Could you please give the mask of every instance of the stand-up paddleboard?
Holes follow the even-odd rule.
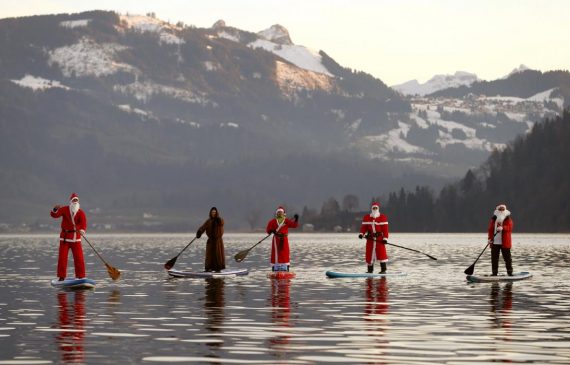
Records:
[[[211,272],[199,271],[201,272],[191,271],[176,270],[174,269],[168,270],[168,274],[173,277],[182,278],[215,278],[233,276],[239,276],[246,275],[249,273],[248,269],[225,269],[218,272]]]
[[[520,273],[515,273],[511,276],[506,275],[502,274],[496,276],[486,275],[469,275],[466,277],[469,282],[477,282],[475,283],[484,282],[509,282],[522,280],[527,279],[532,277],[532,274],[528,272],[518,272]]]
[[[406,272],[396,271],[389,271],[383,274],[377,273],[362,273],[348,272],[344,272],[326,271],[326,276],[330,278],[376,278],[391,277],[406,276],[407,274]]]
[[[69,278],[62,281],[57,280],[59,279],[53,279],[50,284],[54,287],[62,289],[90,289],[94,288],[96,284],[94,280],[89,279],[85,278],[81,279],[73,278]]]
[[[295,278],[296,274],[294,272],[286,271],[274,271],[267,274],[268,277],[274,279],[290,279]]]

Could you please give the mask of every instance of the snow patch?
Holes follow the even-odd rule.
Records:
[[[10,80],[14,83],[22,87],[30,88],[34,90],[45,90],[51,88],[61,88],[67,90],[71,89],[70,88],[62,84],[58,81],[54,80],[50,80],[39,77],[31,76],[33,75],[26,74],[22,79],[18,80]]]
[[[238,42],[239,44],[240,40],[239,37],[237,35],[231,34],[225,31],[220,31],[222,32],[218,32],[218,37],[225,39],[227,39],[234,42]]]
[[[345,116],[346,116],[345,112],[341,109],[331,109],[330,112],[334,115],[336,116],[337,120],[344,120]]]
[[[412,112],[412,113],[409,114],[410,118],[415,121],[419,128],[425,129],[429,128],[429,124],[427,121],[420,117],[416,114]]]
[[[159,43],[174,44],[183,44],[186,42],[172,33],[176,31],[180,31],[182,28],[170,24],[161,20],[152,17],[136,15],[121,15],[120,18],[121,24],[124,28],[133,29],[142,33],[149,32],[159,34]]]
[[[290,96],[300,89],[312,90],[319,89],[330,92],[333,87],[332,79],[326,75],[301,69],[281,61],[276,61],[276,76],[277,82],[280,88],[286,95]]]
[[[205,61],[204,63],[203,61],[204,68],[208,71],[214,71],[219,69],[220,68],[219,64],[209,61]]]
[[[185,124],[190,126],[194,128],[200,128],[200,123],[195,122],[191,121],[189,122],[185,120],[178,118],[176,118],[175,121],[181,124]]]
[[[123,105],[118,105],[117,107],[122,110],[129,113],[132,113],[144,116],[149,116],[149,112],[143,110],[138,108],[134,108],[127,104],[121,104]]]
[[[410,125],[402,122],[398,122],[398,128],[393,129],[382,135],[370,136],[364,138],[376,147],[380,151],[370,155],[374,157],[377,157],[387,152],[395,152],[412,153],[429,154],[429,152],[423,148],[411,144],[404,139],[407,135],[410,129]]]
[[[278,44],[264,39],[259,39],[248,44],[248,47],[255,49],[257,48],[261,48],[270,52],[284,59],[298,67],[307,70],[323,74],[329,76],[333,76],[322,63],[322,58],[318,53],[303,46],[282,44]]]
[[[151,100],[154,95],[165,95],[187,102],[204,105],[208,105],[209,104],[215,107],[217,104],[210,101],[206,98],[200,95],[195,94],[189,90],[162,85],[148,81],[146,82],[136,82],[126,85],[115,85],[113,89],[124,94],[132,95],[134,97],[138,100],[145,103]]]
[[[92,19],[82,19],[78,20],[75,20],[63,21],[59,23],[60,26],[65,28],[69,28],[86,27],[90,23]]]
[[[221,128],[226,127],[235,128],[235,129],[239,128],[239,124],[231,122],[227,122],[229,123],[220,123],[220,126]]]
[[[127,49],[127,47],[118,44],[110,43],[99,44],[85,37],[77,43],[69,46],[60,47],[48,52],[48,65],[57,64],[66,77],[103,76],[112,74],[121,71],[137,73],[137,69],[125,63],[119,63],[114,60],[115,54],[119,51]]]

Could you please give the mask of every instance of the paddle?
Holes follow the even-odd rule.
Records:
[[[196,236],[184,247],[180,253],[168,261],[164,264],[164,268],[167,270],[170,270],[175,264],[178,257],[198,238],[197,236]]]
[[[420,251],[413,249],[402,246],[401,246],[394,244],[386,242],[385,244],[386,244],[397,247],[412,251],[426,255],[428,257],[433,260],[437,260],[438,259],[430,255]]]
[[[475,265],[481,256],[489,245],[489,243],[487,243],[484,248],[479,255],[472,265],[465,270],[464,273],[467,275],[473,275],[474,271]],[[498,231],[494,234],[493,238],[497,235]]]
[[[105,265],[107,269],[107,271],[110,277],[114,280],[120,279],[119,278],[121,274],[120,271],[116,268],[107,263],[97,251],[94,247],[84,235],[80,232],[80,234],[85,240],[93,250],[99,258]]]
[[[397,247],[412,251],[423,254],[427,256],[431,259],[433,260],[437,260],[438,259],[434,257],[423,252],[417,250],[402,246],[386,242],[383,242],[386,244]],[[366,236],[366,238],[369,238],[371,236]],[[375,239],[374,239],[375,241],[377,240]]]
[[[242,262],[246,257],[250,250],[251,250],[262,242],[270,236],[271,236],[272,233],[269,233],[269,234],[259,241],[254,245],[248,249],[238,252],[234,257],[235,261],[238,262]]]

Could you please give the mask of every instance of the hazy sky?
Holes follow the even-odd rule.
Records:
[[[173,22],[181,21],[199,27],[209,27],[219,19],[225,20],[227,25],[254,32],[268,28],[271,24],[281,24],[289,30],[293,42],[317,50],[322,49],[343,66],[367,72],[392,85],[415,79],[422,83],[436,74],[449,74],[459,70],[476,73],[480,78],[489,80],[502,77],[521,64],[537,70],[570,69],[570,1],[566,0],[372,0],[202,0],[198,1],[190,0],[0,0],[0,18],[45,14],[70,13],[97,9],[117,11],[121,13],[142,14],[153,12],[161,19]]]

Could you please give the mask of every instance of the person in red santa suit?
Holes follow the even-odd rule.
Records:
[[[507,208],[505,204],[499,204],[495,209],[494,214],[489,223],[488,230],[488,241],[491,248],[492,270],[492,276],[496,276],[498,274],[499,256],[502,253],[508,275],[512,277],[513,271],[511,254],[510,250],[512,245],[511,233],[513,228],[513,221],[511,217],[511,212]]]
[[[84,212],[80,209],[79,198],[76,193],[72,193],[70,197],[70,202],[68,206],[55,205],[50,213],[53,218],[62,218],[61,225],[59,252],[57,270],[57,275],[60,281],[66,278],[68,256],[68,252],[71,248],[74,260],[75,278],[85,278],[85,264],[81,242],[81,238],[85,233],[87,225],[87,220]]]
[[[376,260],[380,261],[381,269],[380,273],[384,274],[387,270],[387,266],[388,258],[385,245],[389,236],[388,225],[388,221],[386,215],[380,213],[380,203],[374,202],[371,206],[371,212],[363,217],[363,218],[360,230],[359,239],[366,238],[366,253],[367,273],[373,273],[375,259]]]
[[[290,254],[288,238],[288,232],[289,228],[297,228],[299,216],[296,213],[293,220],[286,218],[285,209],[281,206],[276,209],[275,217],[268,222],[266,229],[267,234],[273,234],[271,254],[270,261],[272,265],[272,271],[289,271],[290,263]]]

